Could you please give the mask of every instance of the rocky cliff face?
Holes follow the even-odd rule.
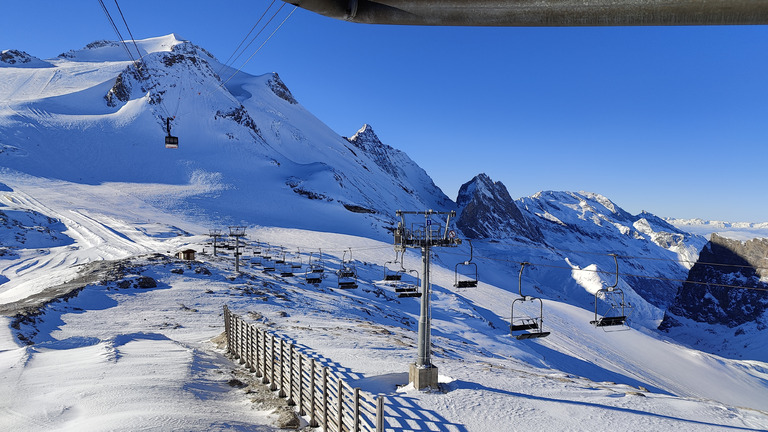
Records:
[[[346,140],[354,146],[353,153],[361,153],[375,163],[377,167],[389,175],[398,188],[410,195],[426,197],[431,197],[432,205],[440,209],[452,209],[456,206],[434,183],[430,176],[406,154],[401,151],[383,143],[376,134],[370,125],[366,124],[355,134]],[[391,209],[392,213],[398,209]]]
[[[765,319],[765,314],[768,307],[768,265],[768,239],[755,239],[748,241],[732,240],[713,234],[709,242],[701,251],[699,259],[689,272],[686,282],[682,285],[673,304],[669,310],[671,314],[710,324],[722,324],[733,327],[750,322],[760,322]],[[673,316],[667,315],[659,328],[665,330],[677,324]]]
[[[544,242],[541,231],[525,217],[509,194],[505,186],[500,182],[493,182],[490,177],[485,174],[479,174],[470,181],[462,185],[457,196],[457,205],[461,210],[457,220],[457,227],[468,237],[474,239],[512,239],[522,241]]]

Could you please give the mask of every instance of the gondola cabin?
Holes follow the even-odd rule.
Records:
[[[165,147],[171,149],[177,149],[178,147],[178,137],[167,135],[165,138]]]

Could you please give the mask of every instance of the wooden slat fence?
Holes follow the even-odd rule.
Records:
[[[287,397],[289,405],[295,405],[300,416],[309,417],[310,427],[321,427],[328,432],[384,432],[384,397],[372,395],[351,387],[326,366],[322,366],[313,359],[297,351],[294,345],[275,335],[246,322],[238,315],[231,312],[225,304],[224,317],[228,351],[251,371],[281,397]]]

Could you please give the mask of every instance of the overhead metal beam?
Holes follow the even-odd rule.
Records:
[[[325,16],[359,23],[378,24],[449,26],[646,26],[697,25],[751,25],[768,24],[768,0],[375,0],[283,0],[289,3]]]

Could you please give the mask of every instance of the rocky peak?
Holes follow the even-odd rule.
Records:
[[[460,212],[457,222],[457,227],[467,236],[471,238],[507,238],[543,242],[543,237],[539,229],[526,219],[509,194],[505,186],[500,182],[494,182],[488,175],[481,173],[468,182],[462,185],[458,193],[457,202]]]
[[[713,324],[722,324],[733,327],[749,322],[765,320],[765,314],[768,309],[768,284],[763,281],[768,274],[765,268],[765,258],[768,254],[768,239],[755,239],[748,241],[732,240],[713,234],[710,240],[701,251],[697,262],[691,269],[685,282],[680,289],[674,303],[669,311],[673,314],[701,322]],[[659,329],[664,329],[674,325],[675,319],[666,316]]]
[[[384,146],[370,125],[364,124],[362,128],[357,131],[351,138],[347,138],[349,142],[357,147],[366,151]]]
[[[370,125],[364,124],[362,128],[357,131],[352,137],[346,138],[352,145],[361,150],[370,156],[378,166],[388,173],[397,178],[401,177],[401,173],[393,159],[393,154],[398,151],[390,146],[383,144],[375,133]]]
[[[0,67],[4,66],[19,67],[51,67],[51,64],[42,60],[23,51],[12,49],[0,51]]]
[[[291,104],[298,104],[297,100],[295,99],[290,91],[281,79],[277,73],[273,73],[269,79],[267,83],[269,87],[275,95],[288,102]]]

